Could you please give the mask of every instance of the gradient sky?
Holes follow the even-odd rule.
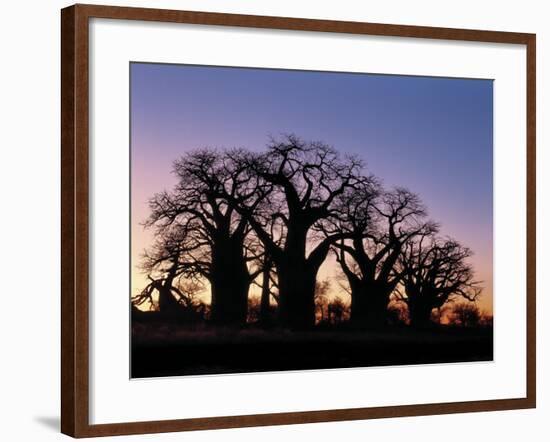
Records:
[[[171,173],[172,162],[187,150],[202,147],[243,147],[253,150],[263,150],[271,134],[294,133],[306,140],[322,140],[340,151],[357,154],[365,160],[368,170],[382,179],[386,187],[404,186],[419,194],[428,207],[431,218],[441,223],[441,234],[454,237],[474,251],[473,261],[477,276],[485,288],[481,301],[482,309],[492,312],[493,134],[493,80],[460,79],[237,68],[131,63],[131,76],[132,270],[132,294],[141,289],[144,279],[135,267],[141,253],[151,240],[151,235],[138,224],[148,216],[147,200],[155,193],[172,187],[175,181]],[[321,277],[330,277],[335,271],[329,263],[322,268]]]

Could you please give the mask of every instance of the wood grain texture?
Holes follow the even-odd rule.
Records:
[[[536,308],[535,281],[536,271],[535,178],[536,112],[536,37],[532,34],[350,22],[150,9],[88,5],[74,5],[61,11],[61,132],[61,316],[61,432],[74,437],[84,437],[167,432],[192,430],[306,423],[408,416],[534,408],[536,403]],[[433,404],[309,411],[305,412],[233,416],[93,425],[89,424],[89,342],[88,291],[89,239],[88,134],[88,25],[90,17],[226,26],[421,38],[516,44],[526,45],[527,51],[527,331],[527,394],[525,398]]]
[[[61,294],[61,414],[61,431],[67,434],[74,434],[74,414],[76,405],[74,387],[75,368],[74,363],[76,346],[74,328],[74,279],[75,275],[74,256],[74,178],[74,110],[75,92],[74,88],[75,80],[74,76],[75,58],[74,36],[75,32],[75,12],[73,7],[62,11],[61,24],[62,39],[61,44],[61,80],[62,84],[61,93]]]
[[[526,105],[527,113],[527,175],[526,196],[527,204],[526,223],[527,227],[526,274],[527,312],[527,333],[526,337],[527,361],[527,399],[533,408],[536,407],[536,35],[531,35],[527,42],[527,101]]]

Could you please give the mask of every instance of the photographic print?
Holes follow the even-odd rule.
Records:
[[[131,343],[131,378],[485,361],[493,361],[493,80],[148,63],[130,63]]]

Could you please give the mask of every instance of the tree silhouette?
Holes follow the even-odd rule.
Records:
[[[400,281],[402,274],[395,266],[404,245],[414,237],[435,232],[438,228],[435,223],[425,221],[426,211],[418,196],[403,188],[397,188],[389,192],[382,192],[378,186],[374,189],[364,186],[353,191],[348,197],[342,200],[341,216],[337,227],[352,238],[348,241],[343,240],[335,244],[337,259],[348,281],[351,295],[351,319],[356,326],[379,327],[386,325],[388,305],[392,294]],[[353,260],[349,263],[348,256]]]
[[[278,324],[294,329],[308,328],[316,323],[316,294],[319,290],[318,271],[332,249],[340,266],[351,296],[349,319],[359,327],[378,328],[396,320],[387,312],[393,294],[407,305],[411,324],[423,326],[429,322],[430,312],[457,296],[475,300],[481,290],[473,280],[473,270],[465,262],[471,252],[455,241],[435,239],[439,226],[427,218],[427,212],[419,197],[405,188],[384,189],[376,177],[366,174],[361,161],[354,157],[342,157],[332,147],[320,142],[306,142],[291,134],[271,141],[265,152],[252,152],[241,149],[226,150],[202,149],[187,153],[173,164],[177,182],[173,189],[155,195],[149,202],[151,213],[144,226],[154,229],[156,240],[144,257],[142,268],[148,273],[149,283],[133,301],[134,305],[153,304],[153,294],[158,293],[157,310],[174,316],[190,303],[189,294],[182,290],[181,279],[199,282],[206,280],[211,292],[210,318],[215,324],[242,325],[247,321],[249,287],[253,283],[260,287],[257,323],[268,327],[275,318],[271,300],[276,299]],[[328,299],[321,308],[321,322],[328,311]]]
[[[329,252],[331,243],[343,237],[341,233],[327,236],[314,243],[315,226],[334,215],[332,211],[338,196],[361,181],[361,162],[354,158],[341,159],[336,151],[326,144],[315,142],[305,142],[290,134],[279,141],[273,140],[266,153],[255,155],[249,162],[250,170],[255,173],[264,189],[270,186],[271,193],[261,195],[263,203],[252,207],[242,195],[237,198],[229,196],[228,200],[233,202],[241,215],[246,218],[272,260],[277,272],[279,299],[279,317],[283,325],[293,328],[305,328],[314,325],[315,319],[314,293],[317,272]]]
[[[452,239],[444,239],[436,238],[432,235],[424,235],[416,240],[409,241],[400,256],[399,262],[403,275],[403,290],[398,290],[397,297],[408,304],[411,325],[418,327],[424,327],[430,324],[430,316],[433,309],[442,307],[446,303],[457,298],[463,298],[470,301],[476,301],[482,289],[474,278],[473,268],[466,261],[472,254],[471,250]]]
[[[328,321],[328,306],[330,302],[328,295],[331,289],[331,285],[330,280],[326,279],[321,281],[316,281],[315,288],[315,292],[314,299],[316,310],[316,322],[320,323]]]
[[[453,305],[450,313],[450,317],[451,323],[464,327],[475,327],[479,325],[482,319],[482,315],[479,308],[475,303],[471,302],[458,302]]]
[[[154,196],[150,201],[151,214],[145,226],[155,227],[157,236],[164,238],[163,234],[175,224],[188,226],[185,240],[193,244],[192,250],[185,250],[185,265],[181,270],[206,278],[210,284],[211,292],[211,318],[213,322],[221,324],[242,324],[246,321],[248,292],[250,284],[259,271],[249,271],[248,262],[252,257],[247,256],[245,243],[249,230],[246,219],[240,216],[226,200],[220,197],[220,194],[235,195],[241,184],[247,180],[247,169],[235,160],[243,153],[237,150],[221,153],[209,148],[188,153],[174,163],[174,172],[178,180],[176,185],[171,193],[163,192]]]
[[[327,307],[328,321],[331,324],[339,324],[345,320],[348,312],[348,307],[340,297],[336,297],[336,298],[329,302]]]
[[[272,305],[271,300],[275,300],[277,304],[279,299],[277,291],[277,277],[271,257],[263,250],[257,253],[257,258],[255,261],[256,268],[259,269],[261,277],[259,281],[257,279],[252,283],[260,288],[260,294],[258,308],[258,323],[266,328],[274,324],[276,307]]]
[[[186,260],[192,252],[200,247],[200,243],[195,242],[189,232],[194,230],[192,223],[182,224],[174,223],[158,234],[152,247],[143,254],[140,266],[147,275],[149,282],[132,301],[135,306],[142,305],[148,303],[151,308],[157,310],[165,316],[174,317],[182,313],[182,310],[191,308],[196,290],[189,291],[183,290],[180,280],[183,275],[188,278],[192,278],[196,271],[194,263]],[[155,303],[154,296],[155,292],[159,294]]]
[[[268,254],[264,254],[263,257],[261,266],[262,270],[262,280],[260,300],[260,323],[265,326],[271,325],[272,319],[271,298],[279,299],[273,294],[273,287],[275,286],[273,274],[273,264],[271,259]]]

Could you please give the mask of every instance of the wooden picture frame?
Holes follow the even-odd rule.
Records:
[[[89,5],[75,5],[61,10],[61,106],[62,153],[61,158],[61,239],[62,265],[61,284],[62,292],[61,315],[61,432],[74,437],[83,437],[274,425],[336,421],[531,408],[536,405],[536,373],[535,216],[535,142],[536,126],[535,117],[536,39],[534,34],[366,23],[167,10]],[[526,281],[527,305],[527,347],[526,373],[527,396],[507,399],[313,411],[197,418],[172,420],[90,425],[89,420],[89,277],[88,269],[89,259],[89,144],[89,41],[88,24],[91,17],[121,20],[134,20],[286,30],[292,30],[479,42],[506,43],[526,46],[527,55],[526,74],[527,82],[527,214],[527,277]]]

